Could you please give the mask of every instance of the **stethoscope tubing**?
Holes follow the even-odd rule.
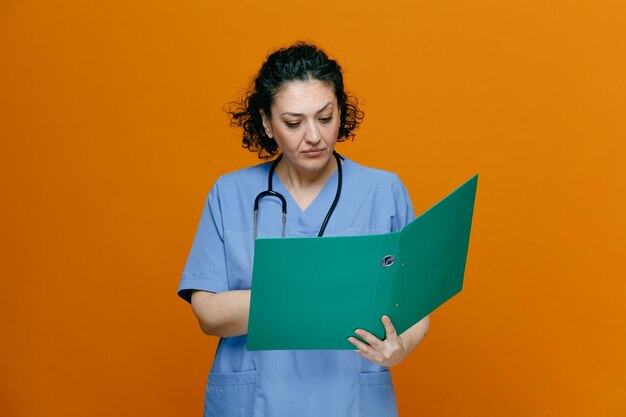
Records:
[[[287,210],[287,205],[285,197],[280,193],[273,190],[273,176],[276,166],[282,157],[281,153],[272,163],[268,176],[268,189],[262,192],[257,195],[254,202],[253,225],[253,234],[255,241],[257,237],[259,203],[264,197],[271,196],[279,198],[281,202],[282,214],[282,226],[281,237],[284,238],[285,234]],[[326,215],[317,237],[322,237],[328,223],[338,203],[340,197],[342,186],[342,168],[341,159],[343,159],[336,151],[332,151],[337,163],[338,177],[337,189],[335,197]]]

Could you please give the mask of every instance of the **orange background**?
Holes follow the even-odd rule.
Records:
[[[422,346],[394,372],[401,416],[626,416],[626,276],[625,272],[626,152],[626,8],[622,1],[452,1],[317,2],[108,1],[104,2],[3,0],[0,6],[0,159],[2,199],[0,393],[0,416],[199,416],[216,340],[202,335],[189,308],[175,293],[208,189],[220,174],[258,162],[253,155],[241,149],[237,131],[230,128],[222,106],[239,96],[269,51],[302,38],[318,43],[343,64],[348,89],[364,100],[365,122],[354,143],[340,145],[338,150],[360,163],[398,172],[408,189],[419,214],[475,172],[481,174],[464,292],[433,314],[431,332]]]

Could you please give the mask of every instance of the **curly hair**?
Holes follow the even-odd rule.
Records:
[[[340,112],[340,124],[337,141],[353,140],[355,136],[355,131],[364,118],[364,114],[358,107],[358,100],[346,92],[344,88],[342,69],[336,61],[331,59],[320,49],[314,45],[299,41],[290,47],[279,49],[269,55],[261,67],[251,86],[240,101],[231,103],[228,112],[231,116],[231,125],[242,127],[243,132],[242,147],[257,153],[260,159],[269,159],[277,155],[280,151],[275,140],[267,136],[262,122],[261,109],[266,115],[271,116],[271,107],[281,87],[286,83],[296,81],[316,80],[329,83],[333,85]]]

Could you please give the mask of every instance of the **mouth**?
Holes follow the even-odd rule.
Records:
[[[310,149],[303,151],[303,153],[308,154],[315,154],[320,153],[325,150],[323,149],[325,148],[314,148]]]

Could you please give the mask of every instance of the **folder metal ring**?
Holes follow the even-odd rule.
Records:
[[[386,268],[392,266],[395,262],[395,256],[391,255],[386,255],[388,256],[383,257],[381,261],[381,265]]]

